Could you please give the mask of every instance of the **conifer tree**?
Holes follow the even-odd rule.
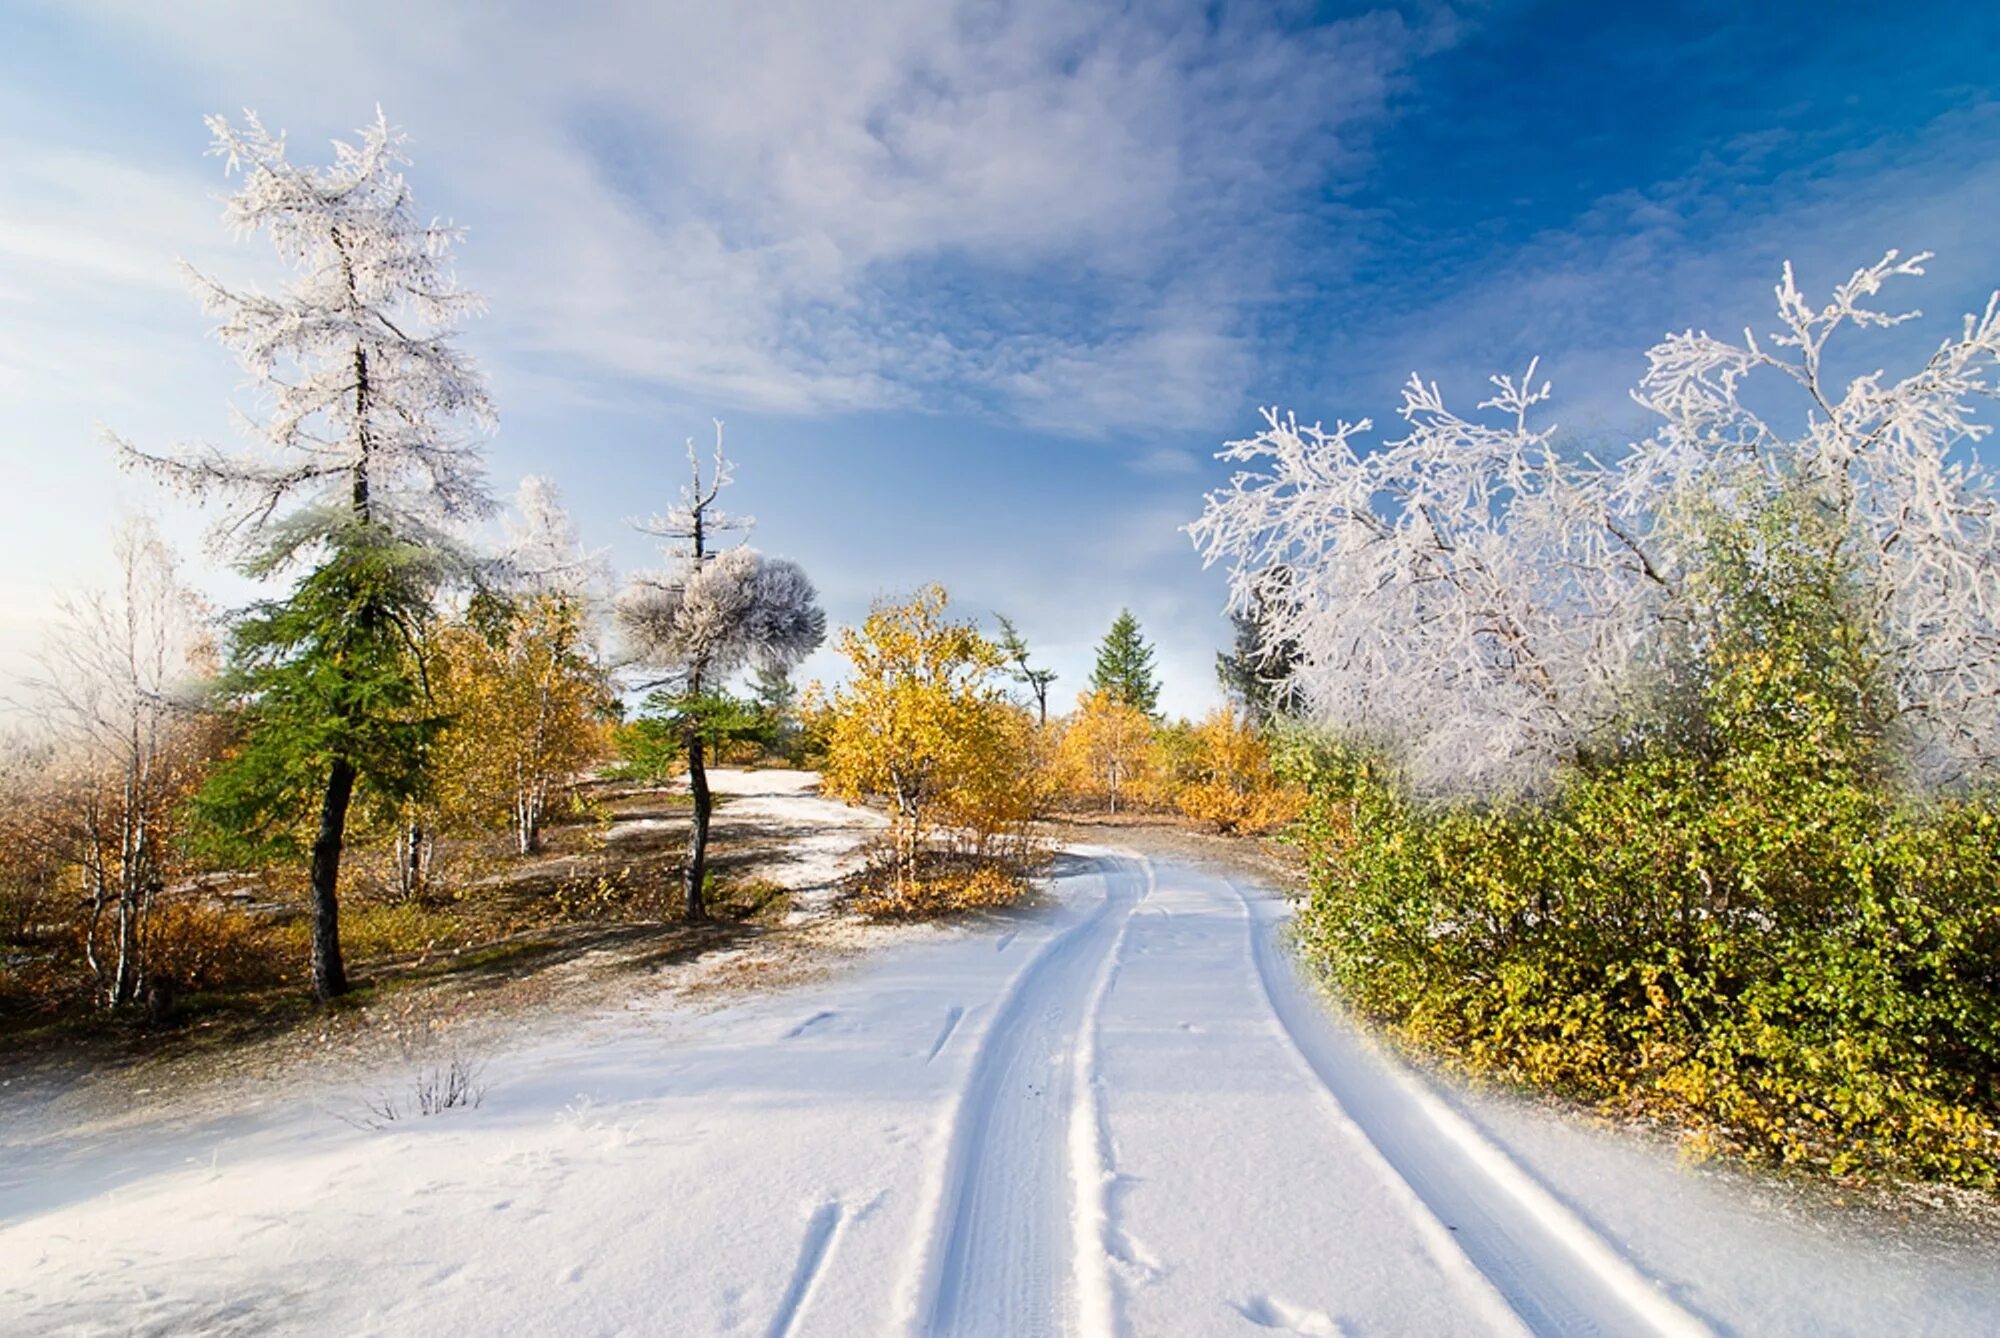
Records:
[[[1295,714],[1300,704],[1291,680],[1299,661],[1298,645],[1294,640],[1273,636],[1268,629],[1289,588],[1289,574],[1280,566],[1253,594],[1248,608],[1232,610],[1229,615],[1234,635],[1232,649],[1216,653],[1217,680],[1227,696],[1241,705],[1252,726],[1260,726],[1273,719]]]
[[[753,725],[741,703],[718,690],[741,667],[789,669],[805,659],[825,638],[825,618],[812,583],[796,562],[766,556],[744,545],[717,550],[718,535],[749,528],[750,518],[726,515],[716,504],[720,493],[731,481],[731,466],[723,450],[721,425],[718,421],[713,464],[705,476],[692,439],[688,443],[690,482],[682,488],[680,503],[640,528],[665,542],[666,569],[637,575],[617,599],[617,617],[634,661],[666,674],[650,686],[670,689],[662,700],[679,730],[694,803],[688,856],[683,868],[684,917],[692,921],[705,920],[704,878],[713,801],[706,775],[707,749]]]
[[[1160,686],[1154,670],[1154,649],[1144,638],[1137,620],[1129,610],[1121,610],[1098,649],[1096,663],[1091,678],[1092,691],[1102,693],[1149,716],[1156,712]]]
[[[418,649],[438,585],[473,568],[452,530],[491,511],[476,446],[463,426],[489,427],[493,417],[479,373],[451,343],[458,321],[480,309],[478,298],[457,287],[447,258],[458,229],[419,221],[402,174],[404,138],[379,114],[353,143],[337,143],[330,168],[301,167],[288,162],[285,142],[248,113],[242,127],[211,117],[212,149],[244,182],[228,202],[227,217],[241,233],[264,232],[295,277],[279,295],[233,290],[190,269],[188,273],[268,407],[257,428],[264,450],[235,456],[209,448],[173,457],[150,456],[118,441],[124,456],[202,498],[220,496],[231,504],[215,537],[254,578],[305,570],[289,596],[255,605],[233,630],[227,685],[246,708],[247,735],[235,759],[212,778],[198,805],[216,838],[286,851],[301,826],[317,827],[310,846],[311,968],[314,994],[325,1001],[347,989],[338,934],[337,882],[349,811],[360,782],[393,799],[416,791],[425,747],[440,723],[429,701]]]
[[[1009,667],[1008,671],[1012,679],[1028,688],[1036,703],[1038,724],[1047,725],[1047,703],[1049,687],[1058,675],[1052,670],[1032,666],[1029,661],[1029,648],[1013,623],[1006,615],[996,614],[1001,630],[1001,637],[997,643]]]

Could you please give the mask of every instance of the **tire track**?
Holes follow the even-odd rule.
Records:
[[[922,1248],[923,1260],[910,1327],[923,1334],[1001,1334],[1023,1338],[1065,1330],[1075,1231],[1068,1138],[1077,1099],[1075,1050],[1086,1021],[1091,992],[1137,898],[1135,872],[1110,860],[1098,861],[1103,894],[1080,918],[1050,939],[1013,981],[977,1044],[952,1121],[939,1198]]]
[[[1107,1336],[1124,1331],[1118,1293],[1110,1265],[1115,1257],[1133,1263],[1114,1222],[1110,1195],[1116,1176],[1114,1152],[1098,1057],[1098,1039],[1105,1002],[1118,976],[1134,915],[1129,906],[1091,987],[1074,1049],[1069,1147],[1072,1191],[1073,1263],[1081,1333]],[[1134,856],[1145,885],[1136,902],[1144,903],[1154,892],[1155,874],[1150,860]]]
[[[1249,900],[1233,882],[1228,886],[1242,903],[1250,954],[1270,1011],[1297,1054],[1338,1107],[1431,1216],[1451,1231],[1450,1240],[1530,1330],[1538,1334],[1648,1333],[1681,1336],[1705,1335],[1710,1331],[1454,1112],[1328,1016],[1283,955],[1272,926],[1261,924]]]

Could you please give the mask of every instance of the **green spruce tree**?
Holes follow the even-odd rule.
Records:
[[[1156,714],[1160,686],[1154,670],[1154,649],[1144,638],[1137,620],[1129,610],[1121,610],[1098,649],[1096,662],[1091,678],[1091,688],[1149,715]]]

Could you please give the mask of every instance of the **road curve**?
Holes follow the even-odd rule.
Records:
[[[492,1088],[480,1107],[374,1129],[341,1118],[409,1080],[410,1057],[369,1073],[216,1088],[206,1106],[112,1111],[95,1123],[45,1117],[0,1084],[0,1332],[499,1332],[861,1335],[1686,1334],[1987,1333],[2000,1306],[2000,1254],[1987,1238],[1908,1230],[1878,1214],[1839,1216],[1755,1182],[1691,1170],[1660,1147],[1442,1085],[1385,1055],[1302,980],[1286,947],[1284,902],[1179,862],[1082,849],[1061,857],[1044,905],[979,922],[898,930],[844,928],[878,950],[787,988],[744,988],[713,998],[640,997],[614,1014],[550,1024],[541,1037],[476,1055]],[[717,978],[746,964],[715,953]]]

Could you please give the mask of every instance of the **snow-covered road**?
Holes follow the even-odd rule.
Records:
[[[1299,983],[1276,929],[1284,904],[1215,875],[1122,852],[1066,855],[1056,882],[1059,908],[983,928],[934,929],[833,978],[709,1010],[657,1001],[487,1060],[485,1104],[367,1131],[337,1119],[410,1071],[182,1123],[126,1122],[113,1131],[48,1128],[14,1107],[0,1156],[0,1331],[815,1334],[1703,1332],[1990,1332],[2000,1311],[2000,1261],[1973,1243],[1883,1238],[1878,1220],[1797,1213],[1784,1196],[1679,1165],[1668,1152],[1515,1104],[1448,1091],[1386,1060]]]

